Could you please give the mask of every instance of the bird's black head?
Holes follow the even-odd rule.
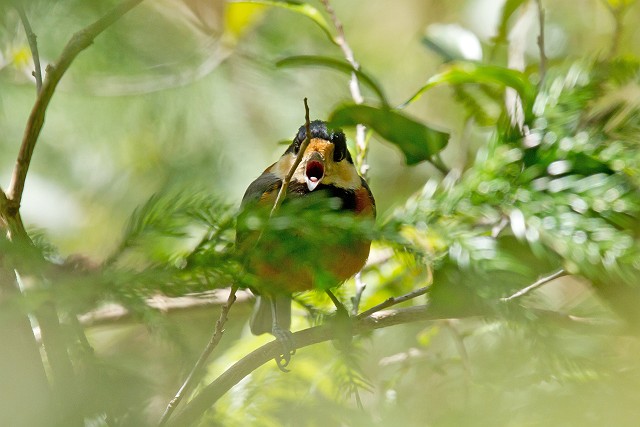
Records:
[[[352,158],[347,148],[346,139],[344,133],[339,129],[328,129],[325,121],[319,120],[310,121],[310,139],[321,139],[330,142],[334,145],[333,158],[333,162],[338,162],[344,159],[353,164]],[[306,138],[306,126],[302,125],[299,129],[291,144],[285,153],[290,153],[297,154],[302,144]]]

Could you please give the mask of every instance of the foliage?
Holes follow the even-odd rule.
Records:
[[[450,55],[433,73],[416,58],[410,68],[432,77],[400,84],[388,76],[393,50],[380,46],[370,56],[353,49],[362,66],[337,58],[346,40],[358,40],[360,18],[336,21],[358,7],[337,2],[338,14],[322,3],[254,0],[229,2],[224,20],[192,3],[148,7],[145,11],[163,17],[154,32],[170,28],[173,44],[166,47],[181,56],[199,41],[225,44],[231,71],[242,73],[240,79],[217,74],[207,80],[197,71],[160,81],[144,64],[163,63],[165,51],[152,50],[127,66],[126,56],[135,53],[134,24],[148,21],[139,15],[109,29],[78,65],[68,90],[89,90],[98,68],[115,75],[125,70],[150,85],[115,85],[120,89],[136,86],[128,95],[174,87],[145,97],[140,111],[128,110],[133,119],[109,135],[124,135],[118,144],[92,142],[107,155],[97,163],[107,178],[90,177],[88,165],[74,164],[88,189],[74,200],[85,200],[95,225],[103,220],[105,231],[75,229],[76,239],[102,242],[92,256],[68,254],[87,249],[53,229],[29,228],[29,239],[18,240],[9,198],[0,193],[1,224],[13,237],[0,240],[3,321],[33,313],[41,327],[47,371],[54,380],[60,371],[51,349],[61,345],[75,378],[51,384],[62,398],[41,411],[60,425],[155,425],[214,327],[212,308],[164,315],[149,305],[154,298],[199,295],[231,286],[259,287],[260,279],[245,268],[254,260],[280,260],[292,253],[313,261],[324,248],[373,238],[373,251],[354,291],[352,280],[334,292],[355,314],[426,286],[427,298],[409,298],[403,306],[418,306],[434,320],[398,325],[351,338],[352,324],[336,315],[324,292],[295,295],[293,331],[327,323],[341,338],[298,351],[286,376],[269,364],[253,371],[198,417],[200,425],[421,425],[444,426],[475,425],[635,425],[637,407],[640,254],[640,54],[622,42],[622,13],[637,7],[633,2],[606,2],[616,24],[605,46],[612,52],[629,50],[625,56],[566,55],[541,63],[536,41],[523,70],[508,68],[510,34],[540,2],[507,0],[497,12],[495,35],[483,43],[489,57],[473,61]],[[279,103],[292,89],[313,92],[312,112],[349,131],[358,124],[366,125],[367,135],[352,147],[370,166],[369,180],[381,213],[376,224],[339,214],[332,200],[290,200],[276,212],[241,212],[225,199],[239,200],[241,191],[280,149],[265,129],[285,115],[301,117],[300,108]],[[249,307],[239,301],[230,311],[225,334],[193,396],[270,338],[250,336],[245,325]],[[52,165],[35,162],[35,173],[66,182],[78,182],[61,148],[52,143],[58,134],[80,135],[82,126],[65,131],[60,123],[89,117],[97,130],[104,116],[73,109],[74,100],[57,90],[65,108],[48,112],[52,130],[37,144]],[[0,34],[0,84],[22,109],[23,95],[26,44],[12,51],[19,15],[7,12]],[[37,2],[29,9],[45,58],[65,43],[51,32],[52,22]],[[561,13],[567,5],[543,2],[545,18],[577,40],[589,31]],[[134,315],[129,323],[82,324],[83,313],[94,313],[115,302]],[[368,89],[363,100],[349,100],[343,76],[298,67],[335,69]],[[18,140],[14,113],[3,104],[3,145]],[[77,10],[74,24],[101,11],[69,0],[56,7]],[[264,99],[254,93],[256,74],[273,79]],[[256,235],[250,247],[235,248],[236,232]],[[121,120],[128,103],[111,99],[109,109]],[[94,206],[99,198],[116,200],[112,212]],[[228,34],[212,31],[211,19],[226,22]],[[425,44],[437,54],[448,51],[431,37]],[[58,344],[48,339],[58,322],[63,325]],[[555,271],[553,283],[525,288]],[[207,106],[223,114],[191,118]],[[451,7],[414,3],[416,11]],[[13,288],[13,271],[17,271],[23,291]],[[258,153],[257,141],[270,139],[268,148]],[[118,39],[128,40],[122,50],[112,51]],[[45,315],[53,307],[58,313],[50,324]],[[430,103],[442,108],[442,115],[428,109]],[[69,145],[81,151],[79,135]],[[320,285],[332,282],[318,271]],[[364,2],[360,14],[372,13]],[[353,43],[364,51],[369,43]],[[0,2],[0,11],[14,9]]]

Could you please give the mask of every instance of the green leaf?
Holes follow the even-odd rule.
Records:
[[[529,81],[526,75],[519,71],[499,66],[464,62],[457,62],[451,64],[445,71],[430,78],[425,85],[403,104],[398,108],[403,108],[419,99],[425,92],[437,86],[444,84],[451,84],[455,85],[466,84],[497,84],[515,89],[521,97],[526,117],[530,117],[532,107],[536,94],[536,89]]]
[[[330,125],[335,126],[353,126],[359,124],[363,124],[372,129],[385,139],[396,145],[404,153],[407,165],[413,165],[428,159],[437,154],[447,145],[449,134],[430,128],[415,120],[398,112],[385,107],[379,108],[363,105],[349,104],[334,110],[329,119]]]
[[[345,73],[350,75],[354,72],[360,81],[374,91],[383,105],[388,106],[389,104],[385,95],[380,85],[375,80],[375,79],[362,71],[354,69],[347,61],[328,57],[309,55],[295,56],[285,58],[277,62],[275,66],[282,67],[302,67],[306,66],[317,67],[319,66],[331,68]]]
[[[313,21],[326,35],[331,42],[337,45],[337,43],[327,22],[322,14],[317,9],[310,5],[299,1],[291,0],[232,0],[228,3],[235,3],[240,4],[244,3],[251,4],[257,4],[283,8],[305,16]]]

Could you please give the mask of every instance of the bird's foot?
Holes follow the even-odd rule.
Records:
[[[283,372],[287,372],[291,371],[287,367],[291,360],[291,356],[295,355],[296,349],[294,343],[293,335],[291,331],[281,328],[278,324],[273,324],[272,333],[282,347],[282,353],[275,358],[278,368]]]

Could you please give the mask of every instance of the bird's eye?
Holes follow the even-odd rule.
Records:
[[[335,162],[339,162],[345,158],[347,153],[347,148],[345,139],[344,134],[340,133],[334,133],[331,137],[331,141],[334,145],[334,152],[333,159]]]

